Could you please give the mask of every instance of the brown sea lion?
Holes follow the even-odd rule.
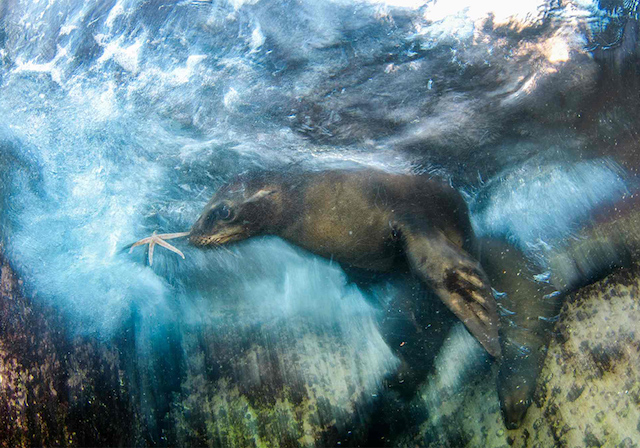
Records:
[[[503,357],[498,371],[497,388],[505,426],[509,429],[518,428],[532,402],[537,383],[537,378],[543,366],[556,317],[563,303],[562,295],[550,282],[543,280],[536,280],[535,270],[529,260],[521,250],[504,241],[492,239],[481,239],[481,260],[493,287],[500,295],[499,302],[501,310],[500,317],[501,324],[500,335]]]
[[[498,301],[502,310],[500,336],[503,356],[498,375],[498,391],[505,424],[510,430],[519,427],[533,399],[537,383],[537,378],[544,365],[548,345],[558,316],[567,295],[608,275],[616,269],[631,267],[640,255],[640,196],[632,194],[617,202],[603,205],[594,211],[591,222],[571,238],[551,244],[552,249],[546,254],[550,275],[538,281],[531,262],[521,250],[503,241],[481,239],[481,262],[495,290],[505,293]]]
[[[500,357],[501,351],[498,336],[499,323],[496,304],[486,275],[478,262],[471,254],[475,251],[475,241],[466,204],[460,194],[447,184],[424,176],[393,174],[371,169],[359,169],[292,173],[264,172],[240,177],[219,189],[206,206],[189,233],[189,242],[196,246],[217,246],[246,239],[258,235],[276,235],[302,248],[335,261],[348,268],[356,268],[374,272],[389,272],[406,266],[433,289],[440,298],[493,357]],[[163,240],[187,234],[155,235],[138,242],[133,246],[149,243],[170,246]]]

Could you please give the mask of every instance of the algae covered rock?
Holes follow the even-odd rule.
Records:
[[[515,437],[525,446],[548,446],[554,444],[564,446],[635,446],[640,444],[640,325],[640,300],[639,296],[640,280],[631,271],[622,271],[581,290],[564,305],[538,386],[535,405],[531,409],[525,423]]]
[[[529,408],[521,427],[515,430],[507,430],[504,426],[495,389],[496,368],[470,382],[461,390],[445,391],[437,408],[432,408],[428,419],[423,422],[418,431],[404,435],[404,444],[435,446],[544,447],[597,447],[601,446],[622,447],[640,446],[640,325],[640,306],[638,269],[620,271],[595,284],[585,287],[567,298],[556,325],[543,369],[539,377],[533,405]],[[424,398],[429,391],[429,385],[422,390]]]
[[[180,390],[173,404],[172,413],[176,428],[177,444],[185,446],[255,447],[297,447],[334,446],[339,443],[346,444],[366,437],[369,418],[383,389],[382,378],[396,366],[397,362],[381,340],[366,341],[373,334],[373,327],[353,337],[360,342],[361,350],[355,354],[350,347],[353,339],[318,328],[312,329],[309,321],[299,317],[293,317],[286,321],[244,330],[212,328],[186,337],[183,343],[188,360]]]
[[[467,381],[448,383],[442,368],[430,376],[416,398],[404,404],[387,380],[398,366],[398,360],[380,337],[370,313],[346,318],[347,326],[334,322],[321,327],[309,316],[299,315],[248,326],[239,326],[233,317],[222,323],[212,318],[211,325],[183,326],[171,349],[151,351],[140,357],[131,326],[118,337],[107,341],[70,335],[60,314],[24,296],[10,267],[3,261],[0,294],[0,407],[0,446],[56,445],[61,446],[235,446],[239,447],[386,446],[464,446],[515,447],[640,446],[640,334],[637,330],[640,314],[638,270],[620,271],[568,297],[556,325],[534,400],[520,429],[509,431],[504,427],[495,385],[497,366],[480,357],[471,368]],[[467,354],[479,349],[472,339]],[[465,334],[453,332],[451,340]]]
[[[101,343],[91,338],[69,337],[65,322],[54,309],[36,303],[22,294],[21,283],[5,259],[0,254],[0,447],[57,446],[104,446],[137,444],[141,439],[139,420],[127,365],[116,345]]]

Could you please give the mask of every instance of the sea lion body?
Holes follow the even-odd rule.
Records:
[[[500,355],[497,308],[486,275],[473,256],[474,237],[466,204],[458,192],[443,182],[423,176],[395,174],[369,169],[354,170],[332,170],[304,173],[264,173],[242,176],[219,189],[207,205],[189,233],[190,243],[199,246],[219,245],[241,240],[257,235],[277,235],[298,246],[348,267],[377,272],[388,272],[406,266],[433,289],[454,314],[458,316],[489,353],[496,357]]]
[[[333,258],[346,265],[375,271],[389,271],[403,261],[400,238],[395,226],[399,219],[420,222],[422,226],[436,228],[448,234],[461,247],[472,238],[466,213],[466,204],[453,191],[438,182],[415,176],[402,176],[370,171],[350,173],[334,172],[314,173],[308,177],[302,190],[302,200],[295,206],[299,221],[290,223],[279,232],[280,236],[301,247],[328,258]],[[419,206],[428,203],[428,207]]]
[[[393,219],[393,213],[389,201],[381,198],[373,209],[370,204],[376,204],[376,199],[371,197],[372,188],[376,182],[382,184],[378,188],[384,198],[388,195],[383,180],[364,176],[360,173],[354,176],[346,176],[342,173],[333,172],[322,175],[315,173],[303,184],[301,201],[295,206],[298,220],[292,221],[279,232],[280,236],[299,246],[325,257],[335,259],[347,265],[374,271],[387,271],[393,268],[400,254],[398,241],[389,224]]]

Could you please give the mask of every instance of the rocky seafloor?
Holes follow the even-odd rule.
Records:
[[[70,337],[62,320],[54,310],[24,296],[21,291],[22,281],[18,279],[5,258],[0,257],[0,446],[9,448],[39,446],[129,446],[141,443],[138,413],[133,404],[129,379],[125,373],[126,356],[119,350],[127,345],[125,336],[120,346],[98,343],[90,338]]]
[[[182,342],[191,355],[183,367],[179,387],[163,397],[147,396],[154,372],[145,372],[135,355],[135,342],[126,330],[110,341],[98,341],[89,336],[70,337],[58,312],[22,295],[20,281],[3,258],[0,292],[0,447],[35,446],[258,446],[262,447],[348,445],[363,446],[376,429],[370,427],[376,401],[364,395],[361,379],[345,366],[355,361],[339,354],[339,343],[321,335],[290,341],[294,355],[274,355],[267,340],[225,342],[217,336],[195,333]],[[532,406],[519,430],[506,430],[503,424],[495,388],[495,368],[478,375],[461,389],[441,396],[439,408],[428,410],[412,427],[379,442],[388,446],[415,446],[630,447],[640,445],[640,335],[637,324],[640,320],[639,281],[638,269],[621,270],[567,298],[558,321]],[[417,407],[423,398],[420,394],[408,409]],[[228,351],[219,348],[220,342],[233,345]],[[155,409],[152,418],[144,408]],[[393,428],[393,417],[388,419],[389,428]],[[317,352],[329,353],[318,358]]]
[[[570,447],[631,447],[640,445],[640,333],[637,326],[640,318],[639,280],[637,268],[633,270],[621,270],[594,284],[583,288],[567,298],[556,326],[543,369],[539,378],[534,401],[519,429],[510,431],[504,428],[492,375],[476,379],[475,384],[443,401],[443,406],[424,423],[419,434],[401,444],[420,446],[424,436],[431,440],[430,446],[483,446],[494,447],[511,446],[540,448],[553,446]]]

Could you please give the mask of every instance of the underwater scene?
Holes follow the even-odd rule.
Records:
[[[0,0],[0,447],[66,446],[71,447],[640,447],[640,50],[639,1],[625,0]]]

